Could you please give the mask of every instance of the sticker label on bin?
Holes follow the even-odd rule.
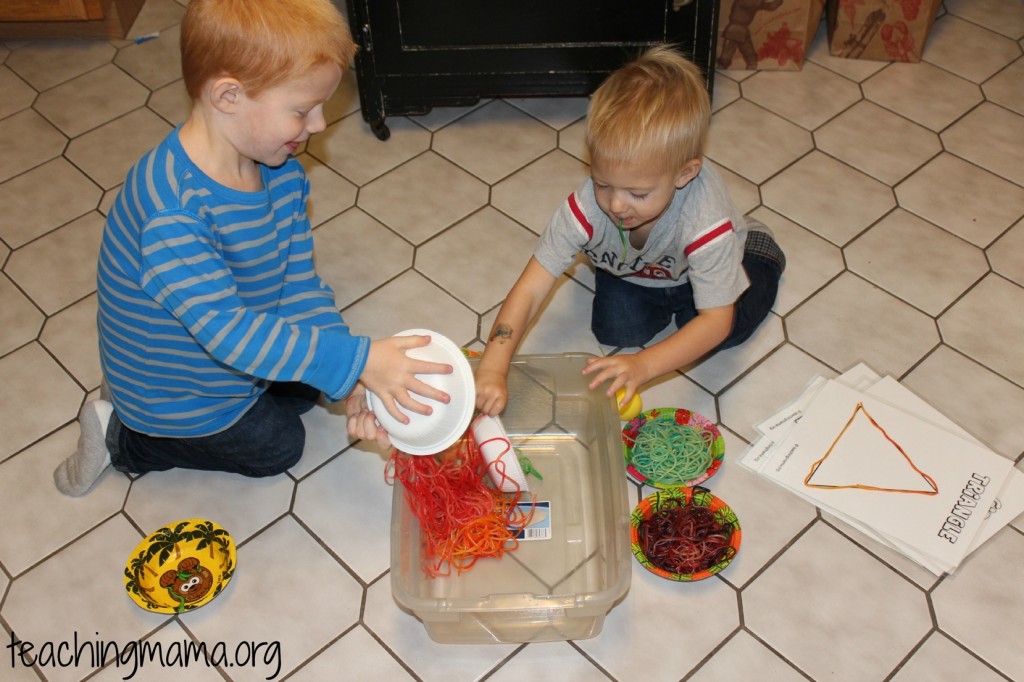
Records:
[[[521,541],[540,540],[547,540],[552,538],[551,523],[551,501],[519,502],[517,506],[524,517],[532,514],[529,524],[524,527],[510,526],[514,538]]]

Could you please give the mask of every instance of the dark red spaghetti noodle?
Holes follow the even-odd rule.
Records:
[[[706,507],[687,505],[684,501],[670,498],[662,501],[660,508],[640,524],[638,530],[639,543],[646,557],[657,567],[674,574],[691,574],[707,570],[719,563],[732,557],[735,551],[730,545],[733,530],[731,526],[716,519],[714,512]]]

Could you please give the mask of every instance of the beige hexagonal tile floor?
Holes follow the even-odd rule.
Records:
[[[431,640],[419,619],[396,605],[391,589],[389,536],[393,488],[385,480],[386,454],[348,438],[343,405],[322,403],[303,417],[308,443],[302,460],[285,475],[259,480],[180,470],[129,477],[108,470],[84,499],[63,498],[52,486],[51,471],[78,439],[77,411],[101,381],[95,324],[95,264],[98,233],[130,163],[188,115],[175,48],[185,0],[148,0],[127,41],[0,41],[0,478],[0,680],[120,680],[131,674],[130,662],[84,656],[72,662],[12,654],[86,640],[162,647],[217,646],[232,653],[214,666],[143,665],[132,678],[142,680],[517,680],[953,680],[1024,680],[1019,643],[1024,602],[1024,516],[1012,521],[951,576],[934,575],[876,540],[735,464],[756,434],[754,425],[796,396],[815,375],[834,376],[860,360],[900,381],[1024,471],[1024,163],[1024,16],[1015,0],[946,0],[919,65],[833,58],[822,21],[801,72],[717,72],[709,156],[719,167],[738,206],[771,227],[789,259],[772,316],[745,345],[692,364],[641,387],[646,406],[685,406],[716,421],[726,441],[726,465],[705,485],[732,505],[743,523],[743,549],[727,571],[700,584],[669,583],[633,564],[631,587],[591,639],[521,645],[444,645]],[[389,118],[390,140],[379,141],[362,120],[354,71],[326,106],[328,126],[298,154],[311,182],[310,211],[319,266],[352,330],[376,339],[413,326],[434,329],[468,348],[482,348],[503,299],[556,206],[586,178],[585,98],[483,99],[472,107],[441,107],[423,116]],[[126,556],[142,537],[160,525],[195,515],[213,517],[237,537],[239,570],[216,602],[185,615],[159,615],[139,609],[126,597],[122,578]],[[579,263],[559,282],[521,348],[523,353],[627,353],[598,344],[589,329],[594,276]],[[631,504],[653,489],[624,481]],[[152,31],[160,38],[137,45],[130,39]]]

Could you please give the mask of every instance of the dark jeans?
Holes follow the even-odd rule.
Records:
[[[209,436],[189,438],[156,437],[136,432],[123,425],[115,413],[110,420],[106,440],[113,467],[123,472],[140,473],[180,468],[237,473],[254,478],[281,474],[300,460],[305,444],[305,431],[300,416],[314,406],[320,395],[318,390],[299,383],[274,383],[235,424],[223,431]]]
[[[597,269],[596,274],[596,289],[592,313],[592,330],[599,342],[607,346],[636,347],[644,345],[674,320],[676,327],[681,328],[698,314],[694,301],[692,287],[689,282],[671,288],[654,288],[641,286]],[[742,261],[751,284],[735,303],[733,325],[730,334],[714,351],[731,348],[747,340],[766,317],[775,301],[781,270],[775,262],[747,252]]]

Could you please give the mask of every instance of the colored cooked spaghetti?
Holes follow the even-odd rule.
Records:
[[[712,448],[716,435],[710,431],[666,421],[647,421],[637,434],[632,448],[631,465],[646,478],[664,483],[684,483],[697,478],[707,470],[712,460]]]
[[[388,482],[400,481],[405,491],[405,497],[421,527],[424,571],[431,577],[448,576],[454,569],[457,575],[470,569],[480,557],[497,557],[516,548],[515,531],[529,524],[533,511],[526,515],[519,506],[522,495],[514,481],[515,492],[503,494],[488,484],[488,469],[470,430],[446,451],[434,456],[412,456],[395,451],[389,460],[385,475]],[[496,469],[496,478],[503,483],[512,479],[504,477],[503,466]]]
[[[638,528],[638,542],[644,554],[653,565],[672,574],[685,575],[705,571],[722,562],[731,559],[736,549],[730,545],[734,527],[719,520],[714,512],[706,507],[688,504],[683,500],[671,498],[662,501],[658,510],[641,522]]]

